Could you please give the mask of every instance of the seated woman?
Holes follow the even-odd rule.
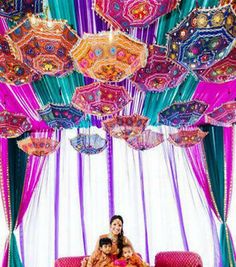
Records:
[[[98,240],[94,251],[93,254],[97,251],[99,251],[99,240],[102,238],[109,238],[112,240],[111,253],[113,255],[119,258],[122,256],[122,249],[124,245],[130,245],[132,249],[133,248],[131,243],[128,239],[128,238],[123,235],[123,220],[122,216],[118,215],[115,215],[111,218],[110,223],[110,232],[107,234],[101,235]],[[86,267],[88,263],[90,260],[90,258],[88,258],[83,260],[81,267]]]

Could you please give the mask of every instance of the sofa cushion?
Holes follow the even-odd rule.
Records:
[[[82,260],[87,256],[78,256],[76,257],[66,257],[58,258],[55,262],[55,267],[81,267],[81,264]]]
[[[171,251],[169,252],[161,252],[156,255],[155,260],[155,267],[201,267],[203,266],[201,258],[197,253],[189,252],[175,251]]]

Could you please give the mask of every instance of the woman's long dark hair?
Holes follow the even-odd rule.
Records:
[[[122,251],[124,243],[123,240],[124,237],[123,232],[123,220],[122,216],[118,215],[114,215],[110,220],[110,226],[114,220],[118,219],[122,222],[122,226],[121,231],[118,235],[117,244],[117,246],[119,250],[119,252],[117,256],[119,259],[122,255]]]

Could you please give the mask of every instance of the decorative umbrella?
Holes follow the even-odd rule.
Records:
[[[179,85],[184,79],[186,75],[187,71],[184,67],[167,57],[166,52],[166,48],[161,46],[155,45],[149,45],[149,55],[147,61],[147,65],[136,72],[132,79],[138,86],[141,89],[145,91],[154,91],[161,92],[169,88],[175,87]]]
[[[84,112],[93,115],[104,116],[116,113],[122,109],[123,109],[125,105],[132,100],[123,86],[116,86],[108,84],[93,83],[85,86],[78,87],[75,92],[72,98],[72,103],[76,108],[80,109]]]
[[[207,9],[196,9],[191,12],[189,16],[185,19],[174,29],[168,33],[168,56],[174,60],[193,70],[208,68],[226,56],[232,48],[234,40],[236,36],[236,22],[234,10],[233,10],[231,5]]]
[[[188,102],[175,103],[161,111],[159,114],[159,122],[166,125],[176,127],[178,128],[183,127],[190,126],[197,122],[203,114],[209,105],[201,101],[193,100]]]
[[[71,51],[71,55],[79,72],[80,72],[84,75],[103,82],[110,81],[118,82],[124,79],[131,75],[140,68],[145,66],[148,52],[147,49],[146,44],[135,40],[129,36],[119,31],[112,31],[108,32],[102,32],[98,34],[84,34],[82,39],[77,43]]]
[[[91,154],[97,154],[101,152],[106,148],[107,144],[107,140],[101,137],[97,134],[89,135],[83,134],[79,134],[78,136],[70,140],[71,144],[75,150],[76,150],[80,153]]]
[[[5,37],[0,35],[0,81],[5,83],[18,85],[33,82],[39,79],[40,75],[28,67],[27,65],[16,59],[14,57],[11,53],[9,45]]]
[[[79,38],[74,30],[69,27],[65,21],[48,20],[33,16],[28,15],[26,19],[18,24],[17,26],[8,32],[9,42],[15,54],[16,58],[20,60],[41,74],[45,74],[59,76],[63,75],[73,70],[73,63],[69,55],[69,51]]]
[[[231,101],[229,102],[223,103],[221,106],[215,109],[211,112],[207,114],[206,113],[205,119],[206,117],[206,122],[211,124],[213,125],[225,127],[231,127],[235,122],[236,124],[236,101]]]
[[[22,17],[26,14],[29,13],[33,13],[35,14],[43,12],[43,0],[0,0],[0,15],[1,17],[5,17],[11,19],[16,20]]]
[[[206,69],[200,69],[195,71],[195,72],[199,78],[200,79],[204,81],[218,83],[223,83],[232,80],[236,79],[236,48],[234,47],[228,55],[224,58],[216,63],[212,66]]]
[[[83,118],[84,117],[84,113],[71,105],[50,104],[48,104],[48,105],[38,111],[39,114],[42,118],[50,127],[55,128],[64,128],[66,129],[75,127],[76,128],[78,127],[80,122]]]
[[[21,114],[11,113],[5,110],[1,112],[0,113],[0,136],[4,138],[15,138],[21,135],[25,132],[30,130],[32,126],[28,118]]]
[[[133,148],[137,150],[145,150],[153,148],[157,146],[163,142],[164,140],[163,134],[151,131],[152,130],[145,130],[139,135],[134,136],[127,139],[127,143]]]
[[[183,129],[178,131],[178,132],[173,134],[169,134],[168,141],[172,143],[173,145],[181,147],[188,147],[196,145],[196,144],[201,142],[203,139],[208,133],[209,132],[204,132],[199,129],[200,128],[195,128],[197,129],[183,130]]]
[[[133,115],[127,116],[117,116],[110,119],[108,119],[102,122],[104,130],[105,129],[112,136],[118,138],[122,138],[126,140],[129,138],[142,133],[144,130],[148,122],[148,118],[140,115],[134,114]]]
[[[129,0],[94,0],[94,8],[97,13],[109,23],[115,27],[115,28],[119,28],[124,29],[131,27],[145,27],[154,22],[161,16],[172,11],[178,4],[179,0],[135,0],[137,1]]]
[[[26,138],[19,141],[17,141],[18,147],[24,151],[26,153],[30,155],[41,156],[46,156],[56,151],[59,146],[60,143],[56,141],[49,138],[34,138],[30,136]]]

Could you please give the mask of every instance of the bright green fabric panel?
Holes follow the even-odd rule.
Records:
[[[12,267],[23,267],[23,265],[20,258],[18,249],[16,239],[14,233],[11,234],[10,242],[10,246],[9,250],[10,252],[9,265],[7,266]]]
[[[225,267],[235,267],[236,265],[236,264],[234,256],[233,248],[231,240],[230,240],[228,232],[229,230],[225,222],[221,225],[220,232],[220,246],[222,258],[222,265]]]
[[[211,183],[211,187],[216,205],[223,222],[225,220],[224,215],[224,202],[225,192],[224,161],[224,142],[223,127],[219,127],[207,125],[202,127],[204,132],[208,132],[208,134],[203,140],[204,147],[207,166],[209,177]]]

